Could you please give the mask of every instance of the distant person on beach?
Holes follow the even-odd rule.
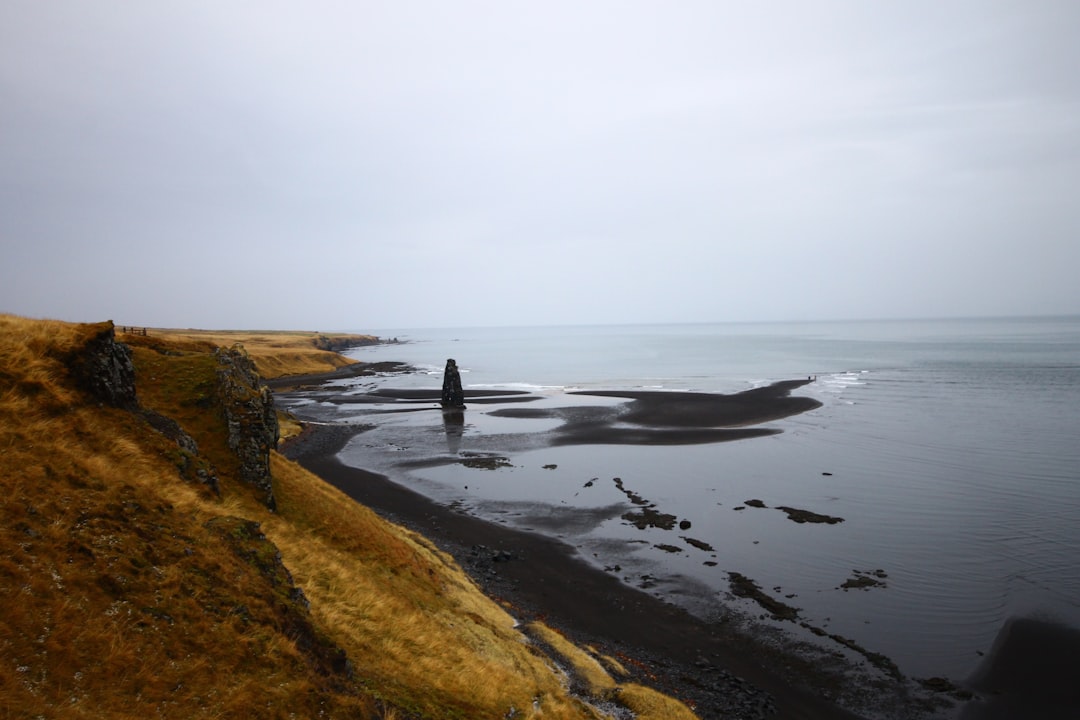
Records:
[[[442,403],[443,407],[454,408],[464,408],[464,397],[459,372],[456,363],[454,359],[448,359],[445,366],[442,393]]]

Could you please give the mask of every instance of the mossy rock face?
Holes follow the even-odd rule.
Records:
[[[227,541],[234,553],[258,570],[275,588],[293,585],[293,578],[282,562],[280,551],[262,532],[259,522],[231,516],[224,516],[211,519],[204,526]]]
[[[344,650],[314,626],[310,616],[310,604],[301,588],[295,585],[292,575],[283,563],[279,548],[263,534],[259,523],[239,517],[225,516],[211,519],[204,526],[225,541],[236,556],[255,570],[268,583],[266,602],[273,608],[278,628],[293,641],[306,658],[309,664],[321,674],[330,678],[337,676],[343,681],[353,679],[353,668]]]
[[[273,511],[276,507],[269,465],[270,451],[276,447],[281,434],[271,392],[261,381],[254,364],[241,345],[227,350],[219,349],[215,353],[218,363],[218,390],[228,428],[228,444],[239,460],[240,479],[260,492],[260,500]]]
[[[142,409],[142,416],[155,430],[170,440],[176,443],[176,447],[170,455],[182,478],[188,481],[198,482],[206,486],[216,495],[220,495],[220,483],[215,469],[211,463],[200,455],[198,444],[175,420],[149,409]]]

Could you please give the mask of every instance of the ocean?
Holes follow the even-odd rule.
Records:
[[[995,319],[373,330],[362,330],[402,342],[355,349],[348,354],[366,362],[394,360],[412,364],[416,373],[342,381],[335,390],[343,395],[365,393],[379,387],[439,388],[446,358],[456,358],[466,389],[517,389],[536,397],[529,406],[614,405],[619,400],[568,394],[577,389],[648,389],[732,393],[786,379],[813,379],[793,392],[822,402],[817,410],[768,423],[779,434],[721,443],[671,446],[551,446],[543,438],[560,421],[549,418],[507,418],[491,414],[512,404],[470,405],[460,431],[451,433],[439,411],[398,412],[390,406],[318,402],[298,396],[287,401],[301,418],[374,424],[342,450],[344,462],[372,470],[482,517],[559,536],[579,548],[583,557],[635,585],[705,614],[733,609],[814,643],[830,644],[803,627],[813,627],[890,658],[907,676],[962,681],[974,670],[1009,617],[1036,617],[1080,628],[1080,317]],[[731,572],[750,578],[768,595],[799,610],[799,622],[770,620],[753,600],[731,596]],[[632,505],[629,492],[680,522],[670,529],[637,526],[622,517]],[[424,463],[423,458],[504,457],[495,467]],[[843,519],[832,524],[793,522],[779,505]]]

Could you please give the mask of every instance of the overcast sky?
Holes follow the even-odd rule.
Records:
[[[533,324],[738,321],[1080,313],[1080,3],[1070,0],[847,2],[591,2],[125,1],[1,0],[0,16],[0,313],[173,327],[347,329]]]

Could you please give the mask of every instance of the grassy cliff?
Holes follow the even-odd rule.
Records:
[[[530,640],[503,608],[482,594],[457,565],[424,538],[385,521],[272,450],[268,459],[277,511],[272,513],[238,477],[238,461],[230,445],[217,380],[216,338],[162,334],[129,337],[115,350],[112,324],[78,325],[0,315],[0,633],[0,717],[134,717],[606,718],[602,708],[621,706],[644,718],[694,717],[684,705],[639,686],[619,682],[617,670],[594,667],[587,691],[570,694],[567,673],[593,662],[585,652],[552,640],[548,630],[532,627]],[[262,373],[307,372],[348,362],[314,343],[280,348],[281,358],[256,338],[282,343],[282,335],[265,333],[242,338]],[[129,359],[136,399],[115,390]],[[110,362],[87,361],[104,345]],[[103,386],[87,374],[116,375]]]
[[[262,376],[268,378],[330,371],[355,362],[336,351],[351,347],[378,344],[380,339],[373,335],[292,331],[226,331],[220,330],[123,328],[118,330],[125,341],[153,343],[154,339],[163,340],[172,346],[190,349],[228,347],[237,343],[243,344]]]

